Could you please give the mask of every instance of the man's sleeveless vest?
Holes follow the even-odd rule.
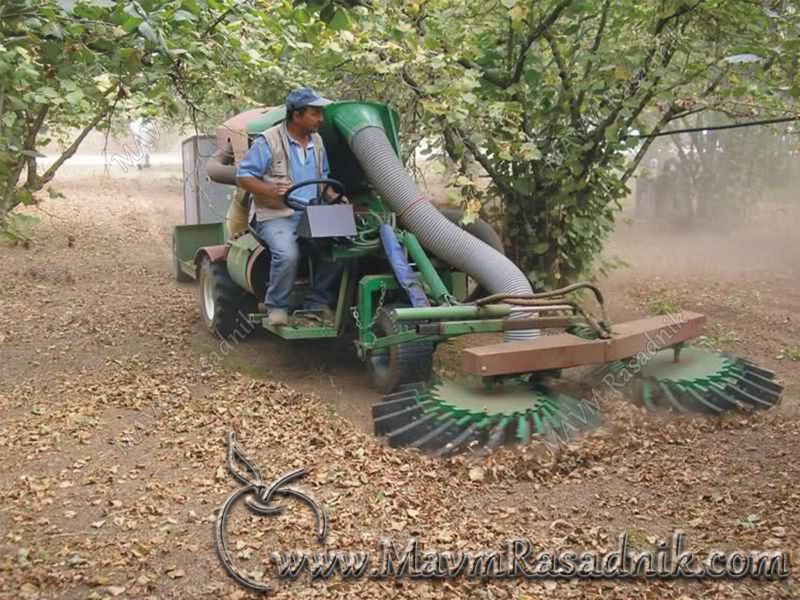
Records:
[[[291,179],[290,154],[288,133],[284,123],[280,123],[262,132],[269,145],[271,157],[271,166],[263,176],[263,180],[278,179]],[[256,217],[258,221],[291,216],[295,210],[288,207],[277,209],[255,206],[254,202]],[[317,178],[322,178],[322,156],[324,149],[322,138],[318,133],[310,133],[314,146],[314,154],[316,162]],[[299,183],[292,181],[292,185]]]

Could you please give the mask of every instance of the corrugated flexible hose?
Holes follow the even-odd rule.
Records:
[[[523,273],[504,255],[450,221],[438,211],[428,199],[423,196],[394,151],[383,129],[376,126],[367,126],[355,133],[349,144],[371,182],[383,199],[396,214],[403,226],[414,234],[425,248],[444,261],[469,275],[492,293],[532,294],[532,287]],[[538,337],[539,330],[506,331],[505,341],[516,341]],[[519,317],[527,316],[518,313]]]

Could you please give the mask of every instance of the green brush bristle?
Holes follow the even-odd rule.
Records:
[[[494,382],[489,387],[478,378],[467,378],[456,381],[437,381],[428,388],[409,397],[408,402],[398,401],[406,409],[382,416],[376,424],[376,432],[387,436],[392,445],[409,445],[440,453],[457,442],[473,447],[487,444],[494,447],[506,440],[515,440],[520,443],[529,443],[533,435],[544,435],[552,428],[559,428],[577,402],[566,396],[551,393],[542,383],[532,384],[524,378]],[[373,407],[373,413],[383,415],[379,404]],[[426,404],[421,398],[430,398]],[[399,404],[394,395],[393,402]]]
[[[676,363],[672,349],[663,350],[641,365],[637,379],[626,388],[634,390],[634,395],[650,410],[668,409],[682,412],[695,411],[717,414],[746,407],[757,409],[769,408],[781,400],[782,387],[774,382],[772,373],[754,366],[746,361],[723,354],[712,353],[700,348],[690,346],[682,349]],[[626,363],[618,362],[608,365],[607,372],[618,373],[626,367]]]

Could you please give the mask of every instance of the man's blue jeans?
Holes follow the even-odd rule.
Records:
[[[255,220],[253,226],[259,236],[268,243],[271,254],[271,268],[267,289],[265,303],[269,308],[288,310],[290,294],[293,289],[301,256],[297,240],[297,228],[303,211],[295,211],[292,216],[261,221]],[[314,280],[303,304],[304,309],[320,309],[333,303],[337,292],[336,286],[341,272],[341,265],[325,261],[318,261],[314,273]]]

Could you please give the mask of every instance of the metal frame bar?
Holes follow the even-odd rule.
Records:
[[[451,338],[471,334],[496,333],[508,330],[524,329],[563,328],[570,326],[576,321],[571,317],[543,317],[531,319],[498,319],[467,321],[456,321],[421,324],[413,330],[409,330],[362,343],[363,349],[374,350],[383,349],[400,343],[427,341],[441,341]]]
[[[336,308],[334,326],[338,334],[342,332],[345,312],[350,289],[350,282],[354,274],[354,266],[349,261],[345,265],[341,275],[339,291]]]
[[[429,335],[452,336],[479,333],[494,333],[512,330],[545,329],[552,328],[564,329],[580,321],[572,317],[539,317],[526,319],[496,319],[455,321],[421,324],[417,326],[417,332],[421,335]]]
[[[417,239],[414,235],[408,232],[404,232],[402,237],[405,246],[413,261],[417,267],[424,281],[427,285],[433,298],[439,303],[449,303],[451,295],[444,283]]]
[[[539,307],[515,306],[505,304],[492,304],[480,306],[469,305],[416,308],[401,308],[395,309],[395,317],[398,321],[419,320],[463,320],[501,318],[514,314],[525,313],[537,315],[556,313],[568,311],[572,314],[573,310],[571,306],[565,305]]]

